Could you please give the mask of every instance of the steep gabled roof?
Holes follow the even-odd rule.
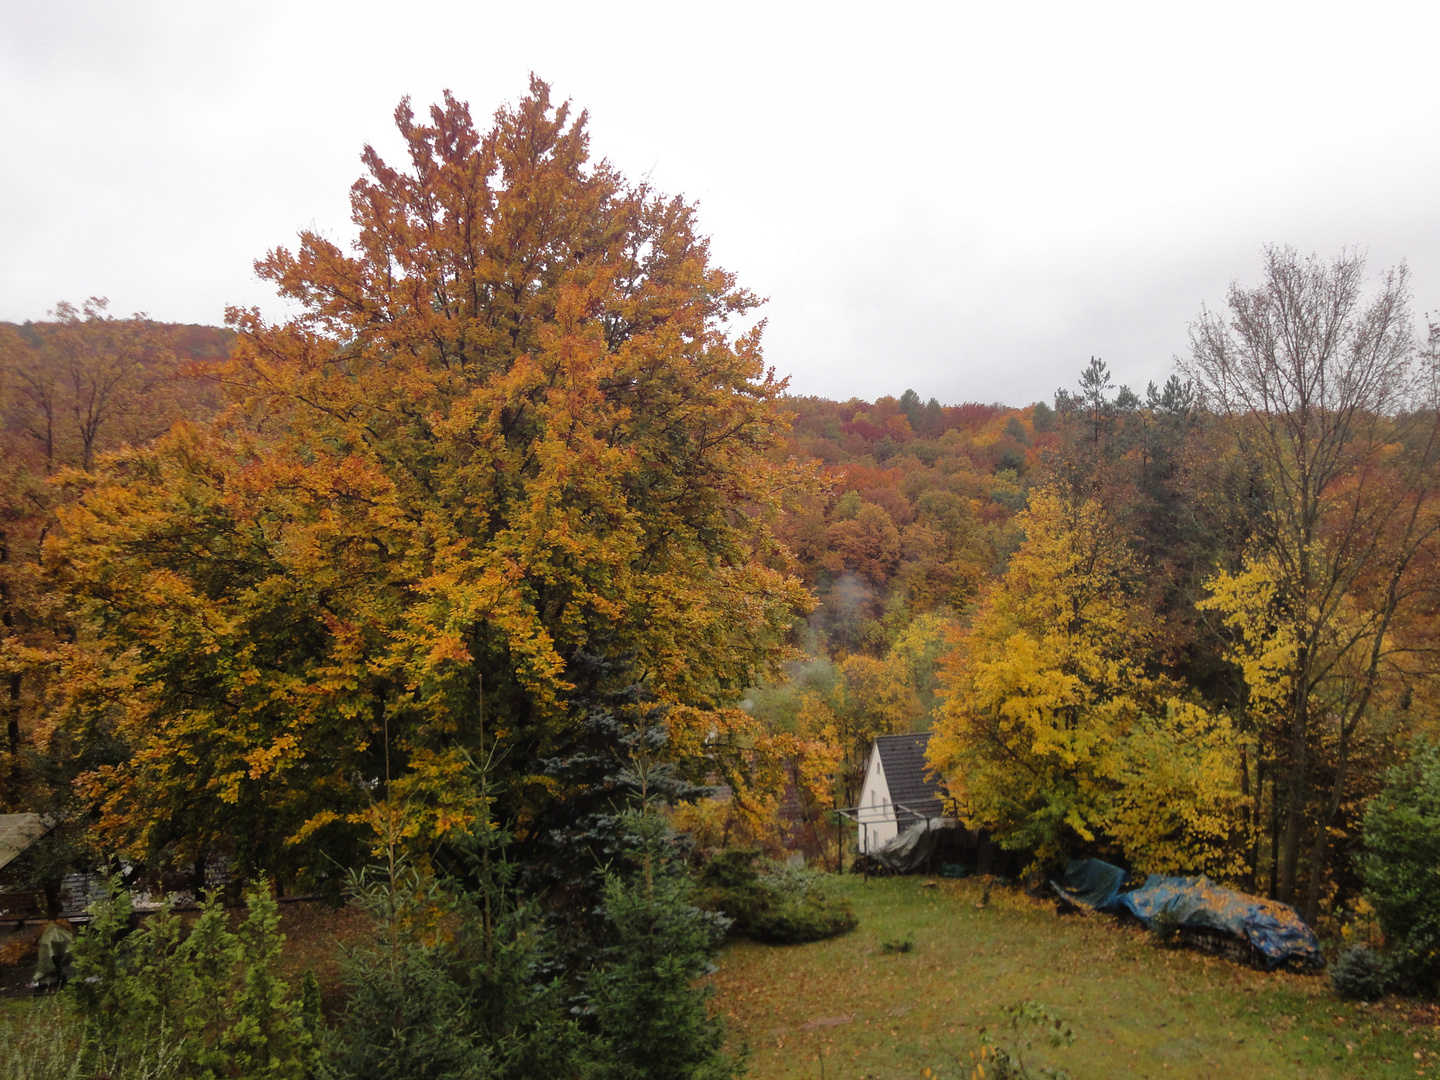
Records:
[[[39,814],[23,813],[19,814],[0,815],[0,869],[8,864],[53,827],[53,821]]]
[[[891,802],[897,806],[896,819],[902,829],[919,817],[943,817],[943,800],[947,794],[941,781],[934,776],[925,756],[931,736],[929,732],[918,734],[879,736],[874,742],[885,777]]]

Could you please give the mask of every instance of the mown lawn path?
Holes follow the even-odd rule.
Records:
[[[1001,1008],[1029,997],[1071,1021],[1077,1037],[1071,1048],[1037,1053],[1037,1060],[1062,1065],[1079,1080],[1120,1077],[1211,1078],[1309,1077],[1363,1080],[1440,1075],[1440,1043],[1434,1007],[1406,1000],[1365,1007],[1336,999],[1325,977],[1262,973],[1192,951],[1157,948],[1141,930],[1121,928],[1109,917],[1056,916],[1053,905],[996,889],[982,910],[978,883],[899,878],[869,881],[847,878],[839,882],[855,902],[861,927],[846,937],[804,946],[776,947],[737,942],[725,948],[712,981],[734,1043],[749,1045],[752,1080],[928,1080],[968,1079],[981,1027],[998,1022]],[[882,947],[913,935],[914,949],[888,954]]]

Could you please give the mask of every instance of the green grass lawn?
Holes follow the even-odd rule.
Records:
[[[932,889],[920,878],[836,879],[856,905],[861,927],[845,937],[803,946],[777,947],[738,942],[725,947],[712,980],[733,1041],[749,1047],[749,1075],[756,1080],[885,1080],[969,1077],[981,1027],[998,1023],[1003,1006],[1033,998],[1072,1023],[1077,1039],[1069,1048],[1043,1050],[1040,1061],[1062,1066],[1077,1078],[1142,1077],[1291,1077],[1372,1078],[1440,1076],[1440,1015],[1432,1004],[1399,1000],[1363,1006],[1336,998],[1326,977],[1262,973],[1189,950],[1156,947],[1142,930],[1122,928],[1111,917],[1056,916],[1053,905],[996,889],[987,908],[979,909],[980,884],[942,880]],[[881,946],[913,936],[913,950],[888,954]]]

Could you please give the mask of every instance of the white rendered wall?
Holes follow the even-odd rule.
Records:
[[[898,827],[885,775],[882,768],[878,749],[873,746],[861,791],[858,809],[858,850],[862,853],[867,853],[881,848],[898,834]]]

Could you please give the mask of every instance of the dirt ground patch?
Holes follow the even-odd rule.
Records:
[[[314,971],[322,993],[322,1006],[327,1014],[333,1013],[341,1002],[342,978],[340,947],[364,936],[372,927],[370,920],[357,908],[350,906],[336,908],[322,901],[297,900],[280,904],[282,930],[287,937],[281,965],[282,974],[293,984],[298,984],[307,969]]]
[[[28,987],[33,976],[38,957],[37,947],[43,928],[40,924],[17,930],[8,928],[0,929],[0,997],[10,997],[28,993]]]

